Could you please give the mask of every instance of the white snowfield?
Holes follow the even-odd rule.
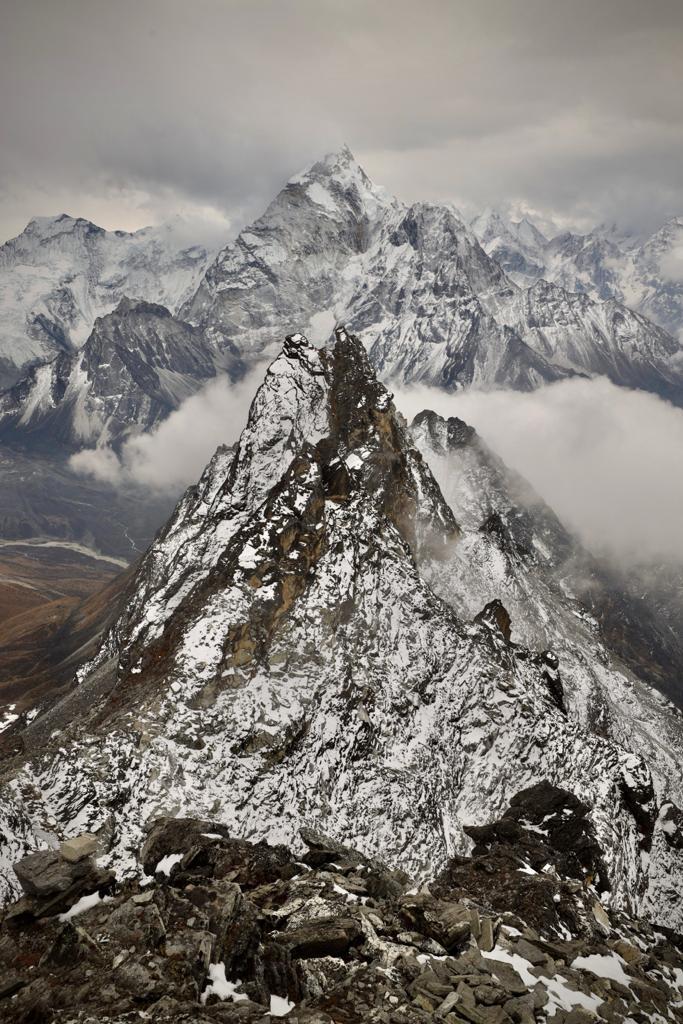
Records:
[[[237,378],[261,359],[277,355],[284,326],[303,326],[314,344],[328,343],[335,323],[344,322],[360,335],[382,380],[455,390],[468,387],[528,390],[574,375],[605,375],[617,384],[647,390],[683,404],[683,348],[671,324],[668,332],[629,305],[630,292],[599,293],[550,274],[551,281],[530,269],[531,251],[544,251],[544,240],[529,221],[514,226],[514,236],[528,255],[523,275],[490,233],[513,231],[493,214],[475,224],[484,246],[452,205],[420,202],[407,206],[370,181],[346,147],[291,179],[259,218],[212,258],[202,247],[178,250],[172,230],[161,227],[131,234],[104,232],[88,222],[64,217],[32,222],[21,236],[0,248],[0,300],[7,313],[0,326],[0,372],[4,352],[10,368],[83,344],[96,317],[111,311],[122,296],[166,304],[177,316],[166,325],[163,358],[155,359],[144,342],[142,322],[133,307],[120,319],[119,358],[97,350],[94,330],[80,358],[32,371],[23,378],[17,393],[0,400],[0,425],[33,432],[41,420],[63,411],[58,432],[77,446],[110,445],[126,429],[146,432],[207,380],[207,361]],[[137,367],[148,391],[130,398],[130,369]],[[199,366],[188,359],[188,323],[194,328],[189,347],[200,351]],[[33,283],[28,291],[16,283],[26,278]],[[46,298],[46,274],[52,283]]]
[[[484,216],[470,228],[452,205],[419,202],[408,207],[371,182],[346,147],[291,179],[260,218],[221,251],[206,272],[194,296],[181,307],[181,316],[204,328],[218,345],[236,345],[246,360],[261,352],[276,354],[283,323],[308,325],[310,338],[317,343],[327,342],[333,322],[344,322],[361,335],[375,367],[385,380],[429,384],[452,389],[470,386],[531,389],[574,373],[606,375],[616,382],[683,399],[683,351],[673,326],[666,322],[669,333],[644,316],[649,310],[641,302],[636,313],[627,307],[632,296],[625,289],[605,294],[581,287],[579,282],[537,273],[529,255],[544,251],[545,239],[529,220],[508,228],[497,215]],[[496,232],[506,232],[529,256],[522,275],[504,258]]]
[[[494,209],[489,208],[473,220],[471,226],[487,253],[497,260],[515,283],[525,288],[540,277],[571,292],[584,293],[597,300],[615,299],[645,316],[683,342],[683,216],[672,217],[647,239],[625,235],[607,226],[600,226],[584,235],[565,232],[548,240],[527,216],[515,222]]]

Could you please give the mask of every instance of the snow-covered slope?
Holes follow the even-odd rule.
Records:
[[[343,321],[361,333],[373,364],[384,380],[434,385],[451,390],[465,387],[529,389],[576,374],[605,374],[618,384],[654,391],[676,402],[683,401],[683,351],[678,341],[613,298],[603,302],[561,286],[579,281],[548,283],[530,266],[553,248],[527,219],[509,224],[491,210],[474,225],[492,250],[489,256],[453,206],[424,203],[405,206],[372,183],[345,146],[290,180],[259,219],[214,258],[191,297],[181,300],[205,264],[206,252],[198,248],[177,253],[158,228],[133,235],[108,234],[86,222],[64,218],[31,224],[23,236],[0,249],[0,279],[17,282],[25,272],[44,297],[42,259],[60,279],[39,315],[31,293],[6,300],[7,323],[30,320],[31,350],[22,351],[22,360],[82,342],[96,314],[112,308],[123,291],[177,308],[179,319],[191,323],[215,352],[217,361],[235,376],[257,360],[277,352],[282,323],[301,323],[316,343],[328,340],[335,323]],[[19,395],[34,391],[34,371],[19,384]],[[513,247],[527,267],[523,274],[514,270]],[[16,419],[26,424],[31,409],[21,411]],[[532,287],[522,287],[513,280],[533,280]]]
[[[400,219],[402,208],[398,202],[372,183],[345,146],[290,180],[259,219],[241,232],[237,239],[220,252],[207,271],[194,297],[183,306],[180,315],[206,329],[218,346],[235,345],[246,355],[278,351],[282,322],[307,324],[310,336],[320,341],[326,340],[350,297],[361,284],[364,254],[378,244],[388,224]]]
[[[572,292],[539,278],[530,288],[494,296],[489,305],[495,317],[514,327],[530,348],[554,365],[586,375],[604,375],[619,385],[654,392],[678,404],[683,404],[683,350],[677,340],[645,317],[613,299],[597,302],[584,293]]]
[[[422,203],[406,207],[372,184],[346,147],[290,181],[259,220],[220,253],[207,272],[195,296],[182,307],[181,316],[200,327],[220,350],[239,353],[247,363],[257,354],[275,352],[281,322],[305,324],[313,340],[326,340],[335,322],[344,321],[362,334],[374,366],[384,379],[426,383],[451,389],[469,386],[530,389],[573,373],[606,374],[617,383],[647,389],[683,402],[683,362],[679,343],[641,316],[612,300],[607,304],[540,281],[533,264],[545,251],[545,240],[528,219],[507,227],[492,213],[475,225],[489,241],[490,256],[452,206]],[[514,270],[508,261],[501,267],[498,258],[507,245],[537,283],[533,289],[519,286],[503,269]]]
[[[307,823],[424,877],[470,843],[462,825],[489,821],[520,790],[545,778],[584,799],[607,859],[612,901],[680,925],[680,821],[665,773],[603,729],[600,736],[573,710],[564,710],[556,661],[510,642],[503,606],[490,604],[468,623],[427,581],[463,572],[455,555],[463,534],[437,483],[373,372],[359,341],[340,328],[333,350],[317,351],[300,335],[290,336],[264,378],[234,456],[220,450],[141,563],[126,595],[121,615],[93,661],[82,668],[74,692],[22,730],[20,722],[7,731],[27,752],[6,769],[1,813],[5,863],[49,836],[97,831],[117,868],[129,868],[144,822],[160,812],[210,814],[237,835],[299,843],[298,828]],[[604,656],[594,643],[583,652],[589,667]],[[661,759],[682,757],[675,735]]]
[[[203,245],[187,244],[186,229],[180,219],[131,233],[121,231],[109,232],[86,220],[64,215],[32,219],[21,234],[0,247],[0,383],[13,383],[24,365],[82,346],[89,335],[96,318],[114,309],[123,296],[161,304],[175,311],[194,288],[213,255]]]
[[[61,353],[50,362],[36,366],[14,387],[0,395],[0,437],[56,454],[60,448],[75,449],[86,447],[117,446],[131,432],[148,431],[216,373],[215,353],[205,342],[202,332],[175,318],[162,306],[122,298],[115,311],[98,319],[86,344],[78,351]]]
[[[653,638],[646,601],[632,602],[601,564],[585,551],[523,478],[508,469],[468,425],[456,418],[446,420],[427,410],[415,417],[410,433],[429,464],[463,531],[449,561],[432,563],[423,569],[433,588],[465,618],[471,618],[490,601],[501,600],[511,618],[512,639],[534,649],[550,649],[559,660],[567,712],[585,726],[643,753],[647,761],[666,782],[665,788],[683,802],[679,753],[683,748],[683,715],[650,685],[660,681],[656,668],[659,654],[666,661],[666,645]],[[605,631],[616,616],[623,631],[631,634],[631,645],[617,654],[606,639]],[[649,650],[650,671],[638,678],[644,669],[642,650]]]
[[[548,241],[532,232],[537,230],[530,221],[513,223],[498,211],[487,210],[472,222],[472,228],[486,251],[495,259],[516,284],[526,288],[540,277],[571,292],[579,292],[601,301],[614,300],[637,311],[683,343],[683,217],[673,217],[650,237],[644,240],[622,234],[611,228],[601,226],[584,235],[565,232]]]
[[[495,259],[512,279],[519,275],[521,283],[525,283],[542,275],[544,264],[544,251],[548,241],[527,216],[517,222],[503,217],[499,211],[489,207],[471,222],[471,227],[485,251]]]

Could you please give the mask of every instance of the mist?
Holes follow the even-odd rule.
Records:
[[[109,448],[86,449],[73,455],[70,460],[71,469],[80,475],[90,476],[108,483],[140,486],[156,492],[179,493],[187,486],[197,481],[218,446],[235,442],[243,429],[254,394],[263,378],[263,366],[257,366],[239,383],[234,384],[226,377],[218,377],[189,398],[151,433],[133,437],[126,441],[119,456]]]
[[[568,0],[562,4],[539,0],[425,0],[419,5],[406,0],[194,0],[117,0],[3,0],[0,40],[0,237],[16,235],[33,215],[65,212],[86,217],[107,228],[137,228],[179,211],[204,212],[235,227],[253,219],[291,175],[346,140],[372,178],[409,203],[421,199],[451,201],[471,214],[485,206],[525,202],[559,227],[589,228],[610,221],[648,234],[683,209],[683,104],[683,6],[679,0]]]
[[[427,407],[445,416],[457,416],[474,426],[485,441],[508,465],[522,474],[568,527],[596,554],[608,555],[623,565],[661,559],[683,562],[683,411],[652,395],[620,388],[603,378],[588,380],[573,380],[553,384],[531,393],[469,391],[453,395],[425,387],[397,390],[394,401],[408,419]]]

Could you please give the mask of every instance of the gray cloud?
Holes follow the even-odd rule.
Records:
[[[398,391],[394,402],[408,418],[428,407],[445,416],[457,415],[472,425],[509,466],[523,474],[567,526],[573,529],[593,552],[613,555],[621,566],[662,558],[683,563],[683,412],[652,395],[616,387],[604,378],[559,382],[531,393],[471,391],[453,395],[423,387]]]
[[[177,209],[208,211],[237,223],[258,213],[284,180],[323,152],[347,140],[374,178],[406,199],[449,198],[467,209],[524,200],[560,223],[585,224],[615,218],[624,226],[647,230],[683,208],[683,106],[683,7],[678,0],[568,0],[562,4],[539,0],[409,0],[146,0],[6,0],[0,41],[1,129],[0,176],[0,230],[5,236],[19,230],[31,214],[69,210],[115,226],[133,227]]]

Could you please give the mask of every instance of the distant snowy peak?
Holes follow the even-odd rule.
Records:
[[[45,216],[32,218],[22,233],[0,246],[0,266],[5,266],[17,260],[34,265],[41,261],[41,253],[52,248],[57,240],[76,240],[76,244],[84,245],[88,239],[105,236],[106,232],[95,224],[83,218],[74,218],[66,213],[51,217]],[[73,241],[66,242],[70,246],[73,253]]]
[[[613,299],[644,315],[683,342],[683,217],[673,217],[646,240],[625,234],[612,225],[600,225],[586,234],[564,232],[547,241],[537,230],[529,218],[515,224],[496,211],[488,209],[473,220],[472,227],[487,252],[493,257],[518,285],[525,286],[540,278],[572,291],[584,293],[600,301]]]
[[[471,221],[471,228],[485,248],[498,239],[515,237],[510,224],[501,212],[492,207],[487,207]]]
[[[521,243],[539,249],[547,244],[547,238],[529,218],[525,216],[518,222],[512,222],[511,226]]]
[[[0,396],[0,437],[6,440],[21,439],[23,445],[53,451],[108,445],[116,448],[132,433],[149,430],[216,373],[215,352],[206,345],[203,335],[191,326],[174,318],[166,308],[152,303],[122,299],[112,313],[97,319],[88,341],[79,351],[61,353],[51,361],[33,368],[20,382]]]
[[[388,207],[395,205],[396,201],[385,189],[374,184],[356,160],[349,147],[345,145],[340,150],[330,153],[307,169],[290,178],[286,187],[304,191],[310,200],[331,216],[338,217],[342,208],[347,204],[354,206],[357,214],[373,217]]]
[[[132,233],[120,231],[108,232],[87,220],[64,215],[34,218],[20,235],[0,246],[0,307],[3,315],[0,324],[0,382],[16,380],[22,366],[83,345],[97,317],[112,311],[123,296],[157,302],[175,310],[195,288],[213,253],[189,240],[181,219]]]
[[[320,161],[288,182],[261,217],[215,257],[193,298],[183,305],[179,315],[203,330],[217,349],[247,363],[277,351],[281,322],[302,324],[317,343],[326,343],[336,322],[345,322],[363,338],[373,364],[384,380],[426,384],[452,390],[466,387],[530,389],[577,374],[607,374],[616,383],[654,391],[676,401],[683,401],[683,370],[674,360],[679,346],[661,330],[625,308],[608,307],[587,294],[570,296],[565,288],[542,280],[545,255],[550,246],[528,217],[511,223],[495,210],[486,211],[470,229],[450,205],[421,202],[406,206],[373,185],[347,148]]]
[[[542,254],[547,240],[531,221],[526,217],[518,222],[509,219],[499,211],[489,207],[471,222],[471,228],[487,253],[496,259],[505,271],[515,280],[515,275],[520,275],[523,280],[539,276],[543,265]]]
[[[547,242],[528,216],[517,221],[489,209],[468,228],[453,206],[422,202],[407,206],[375,186],[346,146],[290,179],[261,216],[211,259],[202,247],[179,248],[180,235],[166,227],[128,234],[103,232],[88,222],[64,217],[34,221],[26,234],[3,247],[6,266],[0,269],[0,301],[4,306],[5,351],[28,362],[82,345],[96,316],[114,309],[123,294],[165,305],[200,333],[221,364],[236,376],[262,358],[272,358],[279,348],[282,324],[299,324],[318,345],[329,341],[334,325],[343,321],[361,334],[374,366],[384,379],[456,389],[468,387],[530,389],[577,374],[606,374],[617,384],[651,391],[683,403],[683,361],[676,337],[683,303],[683,283],[677,279],[679,226],[674,220],[649,249],[622,251],[617,232],[604,227],[589,236],[563,235]],[[672,325],[669,335],[645,317]]]
[[[320,342],[329,336],[336,321],[344,320],[349,298],[361,281],[363,256],[375,244],[388,223],[399,219],[402,208],[398,201],[373,184],[345,146],[290,180],[258,219],[220,252],[208,269],[194,297],[183,305],[179,315],[205,329],[219,348],[239,351],[247,359],[265,352],[272,356],[279,345],[282,321],[303,324]]]

